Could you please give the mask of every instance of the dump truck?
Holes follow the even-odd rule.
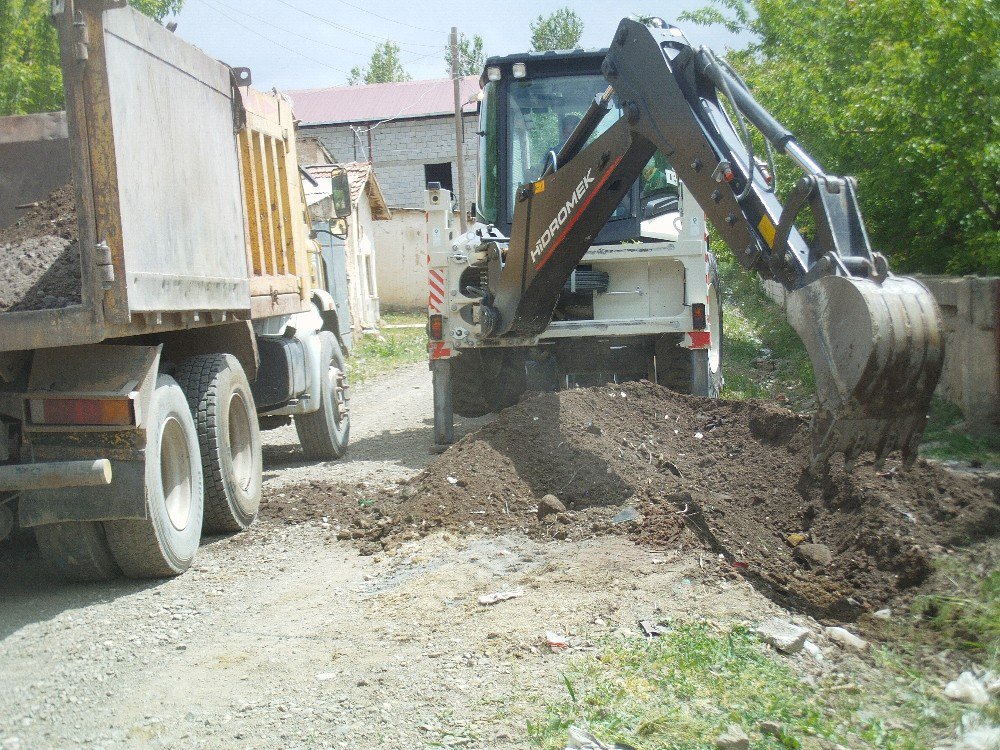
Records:
[[[295,125],[290,103],[280,95],[251,89],[250,71],[219,63],[121,1],[52,2],[64,81],[66,111],[0,119],[0,238],[7,276],[0,314],[0,540],[18,527],[33,530],[43,557],[60,575],[76,580],[177,575],[191,565],[203,532],[234,532],[246,528],[256,517],[263,483],[261,430],[294,422],[306,458],[329,461],[344,454],[349,436],[349,393],[338,309],[327,288],[318,245],[311,239],[295,149]],[[71,196],[58,221],[44,215],[58,195]],[[8,238],[33,228],[36,236]]]
[[[437,206],[448,201],[437,188],[427,191],[429,268],[429,351],[435,387],[435,441],[446,444],[452,440],[452,412],[471,415],[510,406],[534,383],[554,389],[581,382],[580,372],[608,379],[646,377],[677,387],[697,395],[718,395],[722,318],[717,270],[705,241],[705,218],[710,220],[740,266],[763,279],[779,282],[788,292],[788,319],[803,341],[817,377],[817,408],[812,418],[812,467],[822,470],[841,453],[848,469],[862,452],[874,452],[877,463],[898,449],[906,466],[914,461],[943,359],[942,323],[934,298],[918,280],[891,274],[887,259],[869,244],[853,178],[829,174],[761,104],[733,68],[707,48],[691,46],[681,30],[657,18],[645,23],[623,19],[607,49],[516,55],[488,59],[483,72],[477,225],[458,235]],[[784,154],[802,173],[782,202],[775,185],[774,153]]]

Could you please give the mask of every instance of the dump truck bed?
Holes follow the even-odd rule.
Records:
[[[76,0],[77,25],[65,12],[57,15],[67,112],[0,119],[0,158],[6,166],[0,185],[0,227],[17,220],[23,205],[45,200],[49,192],[71,183],[75,188],[80,260],[79,294],[50,299],[52,308],[0,312],[0,352],[100,342],[109,339],[299,312],[308,304],[307,227],[294,147],[294,126],[290,104],[279,95],[252,91],[234,72],[133,9],[95,0]]]

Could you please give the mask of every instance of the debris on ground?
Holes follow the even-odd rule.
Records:
[[[772,736],[779,739],[783,738],[787,734],[782,724],[772,721],[761,721],[758,727],[760,731],[763,735]]]
[[[566,637],[551,631],[546,631],[545,636],[546,643],[551,651],[555,652],[564,650],[569,648],[570,644]]]
[[[824,632],[827,637],[845,649],[859,652],[863,652],[869,648],[869,643],[863,639],[844,628],[843,627],[827,627]]]
[[[986,706],[990,701],[990,695],[986,687],[972,672],[964,671],[954,680],[948,683],[944,690],[944,695],[953,700],[978,706]]]
[[[973,481],[921,459],[908,471],[892,456],[885,471],[876,470],[871,456],[861,458],[851,474],[835,459],[825,474],[810,473],[808,418],[764,402],[713,400],[684,396],[644,381],[532,395],[455,444],[414,478],[371,501],[371,489],[316,481],[295,488],[287,498],[267,498],[261,512],[264,517],[295,524],[327,516],[338,538],[354,540],[368,554],[393,551],[432,532],[473,533],[520,531],[535,539],[581,539],[610,534],[626,535],[655,550],[707,549],[705,574],[747,579],[778,602],[826,619],[849,621],[915,595],[931,572],[934,558],[1000,534],[1000,509],[992,494]],[[541,513],[542,498],[554,496],[566,510]],[[627,510],[630,522],[614,523]],[[805,543],[809,553],[795,551]]]
[[[566,750],[635,750],[629,746],[618,744],[606,744],[602,742],[589,732],[576,726],[571,726],[568,731],[568,738]]]
[[[479,596],[477,601],[481,605],[493,605],[498,603],[504,601],[520,597],[525,593],[523,589],[517,589],[510,591],[499,591]]]
[[[566,506],[553,494],[546,494],[540,499],[538,507],[538,518],[543,519],[551,515],[556,515],[567,510]]]
[[[730,724],[724,733],[716,738],[715,745],[718,750],[749,750],[750,740],[748,736],[740,726],[735,724]]]
[[[799,652],[803,647],[810,633],[808,629],[798,626],[791,622],[773,617],[757,626],[756,632],[761,641],[770,645],[777,650],[786,654],[793,654]]]
[[[649,638],[657,637],[668,634],[670,631],[669,627],[660,624],[650,620],[643,620],[639,622],[639,626],[644,635]]]
[[[0,290],[0,312],[22,311],[61,308],[80,303],[82,286],[75,191],[72,184],[68,184],[50,194],[46,199],[23,209],[14,223],[0,229],[0,278],[4,278],[4,286]]]

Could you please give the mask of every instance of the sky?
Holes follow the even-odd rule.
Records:
[[[447,77],[444,54],[451,26],[470,37],[477,34],[483,37],[487,55],[509,54],[530,49],[530,22],[563,6],[569,6],[584,20],[582,47],[607,47],[621,18],[634,13],[657,15],[672,23],[680,12],[705,6],[708,0],[680,0],[638,3],[634,7],[600,0],[540,0],[533,2],[474,0],[444,0],[402,3],[397,0],[185,0],[181,12],[172,19],[179,24],[176,33],[208,54],[232,66],[250,67],[255,88],[288,90],[345,85],[352,67],[366,65],[374,49],[387,38],[400,45],[403,67],[416,80]],[[693,44],[706,44],[719,51],[746,42],[726,32],[678,22]]]

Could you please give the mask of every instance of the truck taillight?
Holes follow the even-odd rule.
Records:
[[[692,306],[692,325],[694,330],[703,330],[707,327],[706,310],[706,305],[703,303],[694,303]]]
[[[132,400],[128,399],[71,399],[32,399],[29,403],[31,423],[41,425],[79,425],[128,426],[134,424]]]
[[[434,341],[440,341],[444,339],[443,330],[443,316],[440,314],[431,314],[429,318],[428,334],[430,339]]]

